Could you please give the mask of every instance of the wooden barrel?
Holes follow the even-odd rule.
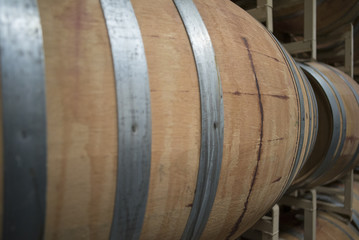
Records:
[[[311,62],[312,63],[300,64],[308,78],[314,90],[318,105],[319,117],[318,136],[312,153],[295,180],[292,187],[306,187],[310,188],[333,181],[341,177],[356,166],[359,159],[359,125],[356,123],[359,116],[359,87],[354,80],[342,72],[330,66],[319,63]]]
[[[317,22],[316,26],[318,35],[322,35],[327,34],[346,24],[353,22],[359,14],[359,4],[357,0],[317,0]],[[299,2],[289,7],[287,1],[277,0],[279,1],[274,1],[273,15],[274,19],[274,28],[277,33],[288,33],[296,35],[303,35],[304,31],[304,8],[303,1]]]
[[[103,0],[99,1],[43,0],[28,0],[21,1],[1,0],[0,13],[0,33],[1,59],[3,148],[1,156],[2,168],[2,237],[18,239],[79,239],[170,239],[235,239],[258,220],[277,200],[289,186],[310,150],[315,129],[315,106],[310,89],[294,62],[262,25],[230,1],[203,0],[189,1],[145,0],[121,1]]]
[[[353,183],[353,188],[352,209],[352,223],[359,231],[359,184],[356,180]],[[335,196],[319,195],[318,196],[324,200],[330,203],[338,204],[342,204],[344,200],[343,194],[339,194]],[[338,181],[335,182],[330,184],[330,187],[333,187],[338,189],[343,192],[344,190],[344,184]]]
[[[355,229],[353,225],[343,222],[334,216],[324,212],[320,211],[317,213],[316,230],[316,239],[320,240],[335,239],[350,239],[354,240],[359,238],[359,233],[357,229]],[[293,214],[281,219],[280,226],[280,231],[279,238],[289,240],[304,239],[304,229],[303,214],[292,215]]]

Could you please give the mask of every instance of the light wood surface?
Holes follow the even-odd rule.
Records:
[[[71,1],[54,0],[50,1],[38,1],[43,31],[45,53],[47,110],[48,158],[47,167],[48,173],[45,239],[108,239],[111,224],[114,204],[116,172],[117,164],[117,132],[115,86],[110,47],[103,15],[99,1]]]
[[[44,39],[46,75],[48,157],[47,168],[48,172],[45,239],[108,239],[113,215],[118,152],[115,85],[111,51],[104,18],[99,1],[38,0]],[[235,239],[271,208],[283,190],[293,169],[294,161],[299,153],[299,166],[303,162],[309,135],[313,130],[308,127],[309,100],[303,82],[299,82],[304,96],[305,115],[304,138],[302,151],[298,153],[300,118],[298,92],[293,76],[299,72],[292,72],[281,51],[264,27],[231,1],[195,0],[196,4],[211,37],[222,82],[224,106],[224,148],[222,165],[218,189],[213,208],[201,239]],[[199,159],[201,126],[199,87],[194,59],[188,37],[173,1],[163,0],[133,0],[132,2],[141,31],[147,59],[151,94],[152,128],[152,156],[149,194],[141,239],[180,239],[189,215],[196,185]]]

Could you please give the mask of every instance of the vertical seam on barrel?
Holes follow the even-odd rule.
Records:
[[[215,198],[218,185],[221,166],[223,149],[224,116],[223,109],[223,99],[221,86],[221,82],[217,68],[214,51],[210,37],[206,27],[193,1],[191,0],[173,0],[187,33],[191,46],[196,66],[200,91],[201,113],[201,143],[200,158],[196,189],[192,208],[182,235],[182,239],[199,239],[207,223]]]
[[[140,29],[130,0],[100,0],[104,15],[111,47],[116,87],[118,123],[118,163],[114,212],[110,234],[110,239],[139,239],[144,219],[146,208],[148,195],[150,174],[151,158],[151,118],[150,95],[148,73],[146,58]]]
[[[47,149],[45,69],[42,31],[39,12],[36,0],[24,0],[20,1],[6,0],[0,0],[0,54],[2,90],[3,118],[4,169],[3,230],[2,235],[4,239],[42,239],[44,234],[46,205],[47,167]]]
[[[229,234],[226,238],[228,240],[236,233],[239,227],[239,226],[243,219],[247,210],[248,205],[249,201],[254,185],[256,181],[259,167],[259,163],[261,159],[262,150],[263,136],[264,115],[263,106],[262,102],[260,89],[257,74],[255,68],[253,59],[249,46],[247,39],[244,37],[242,37],[242,40],[247,50],[248,57],[250,61],[251,69],[254,76],[257,92],[258,96],[258,100],[260,119],[260,135],[258,151],[256,164],[252,177],[250,188],[244,204],[244,208],[240,216],[233,227],[232,228],[230,233]]]

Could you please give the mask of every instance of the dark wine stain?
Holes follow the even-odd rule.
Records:
[[[271,183],[274,183],[280,181],[282,177],[280,177],[278,178]]]
[[[286,100],[290,98],[286,95],[274,95],[268,94],[268,96],[277,97],[275,98],[285,99]]]
[[[257,54],[261,55],[276,61],[277,62],[283,63],[283,62],[276,58],[272,56],[266,54],[260,51],[257,51],[252,49],[251,52],[253,52]]]
[[[351,142],[358,141],[359,139],[358,137],[354,136],[347,136],[346,139],[347,140]]]
[[[263,53],[262,52],[252,51],[258,53],[259,54],[267,57],[276,61],[277,62],[281,62],[276,58],[271,56]]]
[[[282,137],[280,138],[272,139],[268,140],[268,142],[276,141],[280,141],[285,139]]]
[[[254,75],[257,91],[258,94],[259,110],[261,118],[260,125],[260,138],[258,151],[257,160],[256,166],[252,175],[252,179],[248,195],[247,196],[244,206],[244,208],[240,216],[235,224],[232,228],[230,233],[229,234],[226,238],[228,240],[236,233],[239,228],[239,226],[243,219],[247,210],[248,205],[249,201],[254,185],[256,181],[259,167],[259,163],[261,159],[262,148],[263,132],[263,128],[264,118],[262,101],[261,96],[260,89],[258,81],[252,55],[250,51],[248,42],[246,38],[242,36],[242,39],[247,49],[248,56],[251,63],[251,68]]]
[[[177,90],[172,92],[183,93],[187,93],[191,91],[188,90]],[[163,90],[151,89],[150,88],[150,92],[165,92]]]
[[[186,207],[193,207],[193,203],[189,204],[187,204]]]
[[[261,96],[266,96],[273,97],[281,99],[288,100],[289,98],[290,97],[286,95],[270,94],[261,94]],[[242,93],[238,91],[234,91],[236,92],[223,92],[226,93],[232,94],[237,96],[244,95],[252,95],[250,96],[259,95],[256,93]]]
[[[162,35],[162,36],[156,34],[152,34],[150,35],[149,36],[149,37],[156,38],[162,38],[173,39],[177,39],[175,37],[171,36],[166,36]]]

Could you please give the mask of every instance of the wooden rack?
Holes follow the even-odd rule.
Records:
[[[340,42],[343,46],[342,48],[338,47],[339,50],[334,50],[334,52],[323,53],[318,56],[319,59],[323,61],[329,61],[334,58],[339,57],[343,57],[343,66],[337,67],[346,73],[353,78],[354,74],[354,35],[353,24],[351,23],[339,29],[331,34],[324,37],[318,38],[318,42],[322,43],[331,42]]]
[[[324,201],[318,201],[318,208],[319,208],[326,211],[334,213],[337,213],[345,217],[348,221],[352,221],[352,215],[353,193],[353,176],[354,174],[352,169],[343,179],[344,185],[344,189],[340,189],[331,187],[327,187],[321,186],[316,188],[317,192],[320,193],[331,196],[344,196],[343,201],[338,203],[338,204],[329,203]]]
[[[267,29],[271,32],[273,32],[273,10],[272,12],[273,5],[273,1],[271,0],[257,0],[257,7],[253,9],[247,10],[247,12],[253,16],[256,19],[261,22],[265,22],[266,24]]]
[[[304,38],[302,41],[298,41],[284,44],[283,45],[291,55],[292,54],[307,52],[311,52],[311,59],[313,60],[317,59],[317,52],[316,29],[316,0],[304,0]],[[292,2],[288,1],[290,2],[286,4],[290,4]]]
[[[244,233],[241,237],[244,237],[245,239],[249,239],[258,240],[258,239],[265,240],[278,240],[279,238],[279,207],[276,203],[276,205],[274,205],[269,213],[261,218],[251,229]]]

